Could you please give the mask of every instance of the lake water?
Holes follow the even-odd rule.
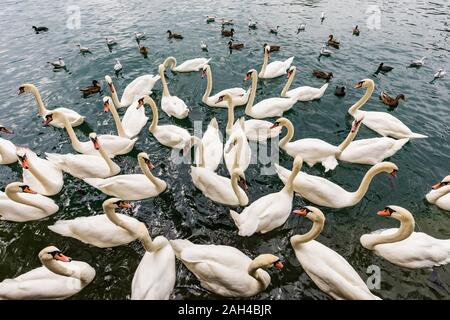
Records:
[[[351,124],[347,110],[364,92],[352,88],[359,80],[369,77],[375,80],[377,90],[363,109],[388,111],[376,96],[384,89],[392,94],[403,93],[407,99],[392,113],[412,129],[430,137],[409,142],[391,160],[399,166],[398,179],[392,180],[385,174],[376,177],[364,199],[354,207],[336,210],[324,209],[327,221],[319,241],[341,254],[365,280],[367,267],[375,265],[381,269],[381,287],[372,291],[384,299],[449,299],[450,294],[426,280],[430,274],[427,270],[409,270],[395,266],[362,247],[358,238],[363,234],[377,229],[398,226],[397,220],[378,217],[375,212],[390,204],[405,206],[415,215],[417,231],[423,231],[437,238],[450,238],[449,213],[427,203],[424,196],[432,186],[450,172],[450,115],[449,111],[450,83],[446,78],[430,83],[439,68],[449,68],[449,2],[444,0],[426,1],[245,1],[223,1],[212,6],[210,1],[135,1],[110,1],[98,0],[78,3],[81,14],[80,27],[68,20],[67,4],[51,1],[5,1],[0,12],[0,70],[1,122],[15,131],[13,136],[3,137],[30,148],[42,156],[45,152],[68,153],[73,151],[65,131],[42,126],[32,94],[16,96],[20,84],[28,82],[38,87],[48,107],[69,106],[87,117],[86,123],[75,130],[80,139],[86,140],[89,132],[116,133],[111,114],[104,114],[100,94],[83,99],[78,89],[90,84],[93,79],[101,80],[105,93],[110,94],[103,80],[106,74],[113,74],[114,59],[118,57],[123,65],[123,78],[113,78],[120,95],[131,80],[145,73],[156,74],[158,65],[170,54],[180,61],[201,56],[211,57],[215,93],[219,89],[245,85],[242,80],[249,68],[259,69],[262,62],[262,44],[266,42],[282,45],[282,51],[272,54],[272,59],[282,60],[294,55],[297,75],[294,85],[321,86],[324,82],[311,76],[315,68],[332,71],[334,76],[324,97],[318,101],[297,104],[285,115],[295,123],[295,138],[316,137],[337,145],[346,137]],[[146,127],[141,133],[135,149],[126,156],[116,157],[123,173],[140,173],[135,156],[141,151],[147,152],[156,166],[154,173],[168,183],[169,189],[157,198],[135,202],[132,214],[147,224],[152,236],[163,235],[170,239],[187,238],[196,243],[231,245],[252,257],[269,252],[281,257],[286,267],[280,272],[271,270],[272,284],[254,299],[329,299],[315,285],[301,268],[289,243],[290,235],[308,232],[311,223],[304,218],[292,215],[284,226],[262,236],[239,237],[226,207],[208,201],[192,184],[189,165],[176,165],[169,161],[170,150],[160,145],[149,133]],[[58,213],[44,220],[27,223],[0,222],[0,279],[15,277],[40,265],[37,254],[46,245],[55,244],[74,259],[88,262],[98,271],[95,280],[74,298],[91,299],[125,299],[130,297],[131,280],[144,251],[138,242],[112,249],[99,249],[53,233],[46,227],[58,220],[103,213],[101,204],[108,197],[77,179],[65,174],[65,185],[61,193],[53,198],[61,208]],[[202,120],[205,128],[212,117],[217,117],[222,131],[226,123],[226,110],[207,107],[200,102],[207,82],[198,73],[174,74],[167,72],[171,93],[180,96],[192,109],[188,119],[176,122],[161,112],[160,123],[175,123],[192,131],[193,122]],[[308,173],[323,176],[350,190],[356,189],[368,166],[340,163],[336,170],[325,174],[321,166],[302,168]],[[194,275],[177,261],[177,280],[172,299],[216,298],[200,286]],[[251,202],[266,194],[280,190],[283,185],[276,175],[260,175],[260,165],[251,165],[245,174],[250,183],[249,196]],[[245,42],[246,49],[229,54],[226,44],[228,38],[221,38],[219,23],[205,24],[207,13],[235,20],[235,40]],[[256,101],[279,95],[286,77],[259,82]],[[8,183],[21,180],[21,168],[16,164],[0,167],[0,183],[3,190]],[[331,32],[343,45],[329,58],[317,59],[319,50]],[[143,43],[151,50],[147,60],[140,55],[133,35],[135,31],[144,31],[148,37]],[[55,72],[45,63],[63,57],[67,65],[67,72]],[[389,74],[372,76],[380,61],[395,67]],[[420,69],[406,68],[409,61],[427,56],[426,64]],[[114,36],[120,43],[110,53],[104,41],[105,36]],[[333,95],[335,85],[346,85],[348,93],[343,99]],[[184,34],[183,41],[168,41],[166,29]],[[444,283],[450,284],[450,270],[448,266],[439,269],[439,276]],[[90,48],[93,54],[82,56],[74,45],[79,42]],[[363,126],[357,138],[376,137],[375,133]],[[51,31],[36,35],[31,25],[46,25]],[[281,152],[280,163],[290,169],[293,159]],[[259,29],[249,31],[246,25],[249,17],[258,21]],[[365,11],[375,4],[381,11],[379,26],[377,16]],[[154,96],[158,102],[163,90],[159,82],[154,88]],[[352,29],[357,23],[362,31],[359,37],[352,36]],[[294,197],[294,207],[298,208],[306,203],[299,197]],[[200,51],[200,40],[208,42],[209,52]],[[278,35],[269,34],[269,27],[280,25]],[[306,31],[297,34],[297,26],[306,22]],[[320,24],[320,13],[326,11],[327,18]],[[218,173],[227,175],[225,167],[221,166]],[[237,108],[236,116],[243,114],[243,108]]]

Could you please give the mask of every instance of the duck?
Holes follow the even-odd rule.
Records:
[[[150,171],[155,167],[151,162],[147,153],[142,152],[138,154],[137,158],[139,166],[143,174],[127,174],[119,175],[107,178],[84,178],[83,181],[106,194],[115,197],[125,200],[141,200],[158,196],[160,194],[166,190],[167,186],[166,182],[154,176]]]
[[[110,47],[118,44],[115,38],[111,37],[106,37],[105,39],[107,46],[109,46]]]
[[[91,141],[80,142],[73,129],[65,114],[58,111],[54,111],[46,115],[46,119],[44,125],[50,124],[53,120],[57,120],[63,122],[68,135],[71,141],[72,147],[79,153],[91,155],[97,155],[98,153]],[[105,135],[99,135],[98,138],[100,143],[109,157],[113,158],[117,155],[121,155],[129,153],[133,148],[138,138],[131,139],[114,135],[107,134]]]
[[[32,30],[33,28],[37,35],[38,34],[41,32],[46,32],[50,29],[48,27],[42,26],[38,27],[34,26],[32,26]]]
[[[405,96],[402,94],[397,95],[395,98],[392,97],[388,95],[385,91],[381,91],[379,99],[385,104],[389,106],[389,107],[396,108],[398,105],[400,100],[406,100]]]
[[[425,62],[426,57],[422,57],[421,59],[414,60],[413,59],[410,63],[408,67],[413,68],[419,68],[423,66]]]
[[[390,217],[400,221],[400,228],[381,229],[361,236],[360,242],[363,247],[374,252],[378,256],[382,257],[393,264],[404,268],[413,269],[430,269],[441,266],[446,265],[450,263],[450,239],[443,240],[435,238],[423,232],[414,232],[415,222],[412,212],[402,207],[394,205],[390,205],[377,212],[378,215],[384,217]]]
[[[244,43],[239,43],[235,44],[234,45],[232,41],[229,41],[228,44],[228,48],[231,49],[240,49],[244,48]]]
[[[166,58],[164,62],[163,63],[164,67],[170,67],[170,70],[176,72],[197,72],[203,69],[210,62],[211,58],[207,59],[208,58],[200,58],[190,59],[185,61],[179,65],[177,65],[177,61],[173,56]]]
[[[139,44],[139,51],[142,55],[147,56],[149,52],[148,48],[144,46]]]
[[[376,175],[384,172],[389,174],[393,177],[397,177],[398,168],[393,162],[382,162],[373,166],[367,171],[358,188],[355,192],[351,192],[347,191],[338,185],[322,177],[311,175],[304,172],[299,173],[293,183],[294,191],[300,195],[303,198],[314,204],[325,207],[334,208],[343,208],[353,206],[360,202],[367,192],[371,182]],[[280,179],[285,183],[288,179],[291,173],[291,171],[275,164],[275,169]]]
[[[146,36],[144,32],[134,32],[135,38],[138,43],[141,41],[139,40],[145,40],[146,38]]]
[[[5,165],[14,163],[17,161],[16,150],[17,150],[15,144],[8,140],[1,138],[0,139],[0,164],[5,164]],[[14,132],[10,129],[0,124],[0,132],[2,132],[8,134],[13,134]]]
[[[445,76],[446,72],[444,69],[441,68],[437,71],[439,72],[436,72],[434,76],[434,80],[439,78],[443,78]]]
[[[203,41],[201,41],[200,47],[202,50],[203,51],[208,51],[208,45]]]
[[[69,220],[58,220],[52,225],[48,226],[48,229],[62,236],[76,239],[86,244],[89,244],[99,248],[110,248],[129,244],[133,241],[140,239],[148,232],[146,225],[133,217],[123,214],[116,213],[116,209],[131,209],[132,207],[130,203],[121,199],[115,198],[109,198],[102,203],[104,214],[79,217]]]
[[[58,60],[51,62],[47,62],[47,63],[52,65],[55,69],[62,69],[66,68],[66,66],[64,61],[61,56],[60,58],[59,56]]]
[[[342,97],[346,95],[346,87],[344,86],[336,86],[335,91],[335,93],[334,94],[339,97]]]
[[[252,69],[247,72],[246,79],[251,78],[252,82],[250,95],[245,109],[245,114],[253,118],[257,119],[261,119],[265,118],[270,117],[282,116],[284,112],[285,112],[292,108],[297,101],[297,96],[285,97],[276,97],[265,99],[259,102],[255,105],[253,105],[255,99],[258,77],[256,69]]]
[[[234,23],[233,19],[228,19],[222,18],[221,22],[222,26],[229,25],[234,25]]]
[[[332,55],[333,52],[330,50],[326,49],[325,44],[320,50],[320,56],[324,56],[328,57]]]
[[[183,100],[176,96],[172,96],[169,91],[168,85],[166,81],[165,74],[165,68],[164,64],[159,64],[159,72],[163,88],[163,91],[161,101],[161,109],[170,117],[174,117],[178,119],[183,119],[187,117],[189,113],[189,108]]]
[[[234,28],[229,29],[231,30],[223,29],[221,31],[221,35],[227,37],[232,37],[234,36],[234,32],[235,32]]]
[[[358,36],[360,35],[360,31],[358,27],[358,26],[357,24],[355,28],[353,28],[352,35]]]
[[[248,22],[248,28],[251,29],[257,29],[257,21],[252,21],[251,17]]]
[[[114,70],[116,73],[120,73],[122,71],[123,67],[119,59],[115,59]]]
[[[337,49],[339,49],[340,45],[340,42],[336,40],[335,39],[333,35],[331,34],[330,33],[327,43],[327,45]]]
[[[92,54],[92,53],[88,47],[82,46],[80,45],[82,44],[77,44],[76,46],[78,47],[81,54],[88,54],[86,53]]]
[[[45,153],[48,160],[61,170],[70,174],[75,177],[82,179],[88,177],[105,178],[116,175],[121,171],[120,167],[110,159],[102,147],[95,132],[90,132],[89,137],[94,146],[95,149],[98,150],[99,155],[71,154],[63,154]]]
[[[4,192],[0,192],[0,220],[16,222],[25,222],[39,220],[54,214],[59,211],[59,206],[51,199],[38,193],[30,188],[27,184],[20,182],[14,182],[7,185]]]
[[[211,16],[207,15],[205,21],[206,19],[206,23],[216,22],[215,21],[216,17],[215,16]]]
[[[6,279],[0,282],[0,300],[37,300],[35,299],[48,300],[53,299],[58,300],[65,299],[75,295],[81,291],[92,282],[96,274],[95,269],[91,267],[88,263],[81,261],[73,260],[62,253],[61,250],[54,246],[48,246],[41,250],[38,255],[40,261],[42,266],[29,271],[13,279]]]
[[[349,264],[347,260],[338,253],[315,240],[323,230],[325,221],[325,216],[321,210],[312,206],[307,206],[298,210],[294,210],[293,213],[308,218],[313,224],[310,230],[306,234],[300,235],[295,235],[290,238],[290,242],[295,254],[303,269],[317,286],[326,294],[337,300],[381,300],[378,296],[372,294],[366,284],[353,267]]]
[[[334,77],[332,72],[328,72],[319,70],[314,70],[312,74],[316,77],[318,78],[327,80],[327,81]]]
[[[302,23],[297,29],[297,34],[301,32],[304,32],[306,29],[306,24]]]
[[[41,116],[44,121],[47,115],[55,111],[63,113],[68,120],[72,127],[76,127],[80,125],[84,122],[85,118],[75,111],[69,108],[61,107],[51,110],[47,109],[43,101],[40,93],[36,86],[32,84],[27,83],[20,86],[18,91],[18,95],[28,92],[32,93],[36,101],[39,115]],[[53,126],[59,128],[64,128],[64,123],[61,121],[55,119],[51,124]]]
[[[316,88],[308,86],[301,86],[294,89],[289,90],[291,85],[294,80],[296,73],[296,66],[291,66],[286,74],[288,79],[280,95],[282,97],[296,97],[298,101],[303,101],[303,102],[316,100],[321,98],[325,92],[328,87],[328,83],[326,83],[320,88]]]
[[[278,34],[278,32],[279,26],[277,25],[276,27],[272,28],[270,28],[270,33],[273,34]]]
[[[270,275],[264,270],[273,267],[279,270],[283,268],[283,264],[277,256],[270,254],[261,254],[252,260],[242,252],[234,247],[221,245],[198,245],[184,239],[170,240],[176,256],[196,277],[200,282],[201,286],[215,294],[225,297],[235,297],[248,298],[254,296],[263,291],[268,287],[271,281]]]
[[[97,80],[93,80],[92,83],[92,85],[82,88],[80,90],[83,94],[84,96],[88,96],[92,94],[98,93],[101,91],[101,87],[98,81]]]
[[[22,168],[23,182],[33,190],[44,196],[52,196],[58,194],[62,189],[64,185],[62,171],[51,162],[45,159],[40,158],[31,150],[24,148],[17,148],[16,155],[17,155],[17,159]]]
[[[347,136],[341,144],[337,146],[332,145],[322,140],[314,138],[305,138],[290,142],[294,135],[294,127],[291,121],[286,118],[279,118],[273,124],[272,128],[285,127],[287,128],[287,134],[279,143],[279,148],[283,149],[287,154],[294,158],[298,155],[301,155],[304,161],[311,167],[317,163],[321,163],[325,169],[325,172],[335,169],[338,164],[337,157],[338,159],[340,153],[352,142],[356,135],[361,122],[354,120],[352,126],[352,127]]]
[[[234,106],[238,106],[245,105],[248,101],[250,90],[246,90],[242,88],[236,87],[222,90],[219,92],[211,96],[211,93],[213,85],[212,75],[211,68],[209,64],[208,64],[203,67],[202,72],[202,78],[206,76],[207,80],[207,86],[204,94],[201,101],[210,107],[214,107],[227,108],[228,106],[227,101],[223,99],[219,101],[219,98],[227,94],[231,95],[233,99]]]
[[[170,31],[172,30],[167,30],[166,33],[168,33],[168,38],[170,39],[172,38],[177,39],[181,39],[185,38],[180,34],[178,33],[174,33]]]
[[[428,136],[412,132],[405,124],[395,117],[390,114],[385,112],[365,111],[359,110],[370,98],[374,91],[375,85],[373,79],[363,79],[355,85],[355,88],[366,88],[366,92],[362,98],[349,108],[348,113],[354,117],[358,117],[358,115],[363,115],[364,118],[362,123],[372,130],[385,137],[389,136],[396,139],[409,138],[409,139],[426,138]]]
[[[230,215],[239,231],[238,233],[240,236],[247,237],[251,236],[256,233],[264,234],[281,226],[286,222],[292,210],[292,204],[294,195],[293,182],[295,178],[301,169],[303,161],[300,155],[294,159],[292,171],[284,187],[279,192],[271,193],[260,198],[244,209],[240,214],[233,210],[230,210]]]
[[[377,70],[376,69],[376,73],[382,72],[385,73],[392,71],[394,68],[390,66],[384,65],[383,61],[379,66]]]
[[[320,19],[321,21],[322,24],[325,19],[327,17],[325,16],[325,12],[322,12],[321,15]]]
[[[276,45],[272,44],[268,45],[269,44],[265,43],[263,45],[263,52],[267,46],[268,48],[269,46],[269,53],[273,52],[277,52],[280,51],[281,47],[280,45]]]
[[[269,64],[268,63],[270,56],[270,51],[271,49],[269,45],[264,47],[264,59],[262,67],[260,73],[258,74],[259,78],[266,79],[275,78],[286,74],[287,71],[291,65],[293,61],[294,57],[289,58],[284,61],[274,61]]]
[[[450,175],[448,175],[440,182],[432,186],[432,190],[426,194],[426,199],[429,203],[434,204],[443,210],[450,211]]]

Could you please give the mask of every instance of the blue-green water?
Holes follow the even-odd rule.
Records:
[[[262,62],[262,43],[278,43],[283,49],[271,57],[280,60],[293,56],[298,71],[294,86],[303,85],[320,86],[324,83],[310,74],[316,68],[332,71],[335,77],[321,101],[298,103],[285,115],[296,123],[295,138],[316,137],[337,145],[346,135],[351,123],[347,110],[364,92],[352,88],[357,81],[371,76],[381,61],[396,67],[391,73],[374,78],[377,88],[364,110],[388,110],[376,97],[383,88],[392,94],[403,93],[408,98],[392,113],[412,129],[431,138],[411,141],[391,159],[400,168],[398,178],[393,182],[385,175],[377,176],[365,198],[355,207],[338,210],[323,209],[328,219],[319,241],[340,253],[366,279],[366,268],[373,263],[381,268],[381,288],[373,292],[385,299],[448,299],[450,294],[426,281],[430,273],[424,270],[407,270],[394,266],[361,247],[359,237],[368,231],[397,225],[397,221],[379,217],[374,213],[386,205],[394,204],[406,207],[415,215],[417,229],[439,238],[450,238],[449,214],[426,202],[424,196],[433,184],[449,173],[450,136],[449,94],[450,82],[445,78],[432,83],[433,74],[441,67],[448,68],[449,49],[448,2],[443,0],[382,2],[344,0],[338,1],[223,1],[213,6],[221,9],[212,9],[209,1],[180,1],[168,3],[161,1],[76,1],[81,10],[81,29],[67,29],[66,4],[51,1],[5,1],[0,12],[0,72],[1,122],[16,132],[10,138],[14,143],[27,146],[39,154],[46,152],[68,153],[73,151],[65,131],[42,126],[33,97],[29,94],[17,96],[19,85],[28,81],[38,87],[48,107],[69,106],[87,117],[87,122],[76,129],[77,135],[85,141],[89,132],[116,133],[110,114],[103,114],[101,95],[96,95],[83,99],[78,89],[90,84],[93,79],[102,80],[105,93],[109,93],[103,80],[105,74],[113,74],[114,59],[119,58],[124,67],[123,78],[113,78],[119,94],[132,79],[146,73],[156,73],[158,64],[171,54],[180,61],[201,56],[211,57],[215,93],[219,89],[244,85],[241,80],[250,68],[259,69]],[[156,167],[155,174],[166,181],[170,187],[160,197],[134,203],[133,215],[147,224],[153,236],[163,235],[170,239],[190,237],[191,242],[233,245],[250,256],[270,252],[282,257],[285,267],[282,272],[272,272],[272,285],[254,299],[327,299],[302,270],[289,243],[290,235],[307,232],[310,222],[293,214],[284,226],[267,234],[241,238],[228,214],[228,209],[206,199],[192,185],[188,165],[175,165],[169,161],[170,150],[160,145],[145,128],[141,133],[135,148],[130,154],[116,158],[124,173],[139,172],[135,156],[141,151],[147,151]],[[144,251],[138,242],[112,249],[99,249],[53,233],[46,227],[58,220],[102,213],[101,203],[108,197],[79,180],[65,174],[65,187],[55,198],[61,210],[47,219],[23,224],[0,222],[0,280],[16,276],[40,265],[37,254],[46,245],[55,244],[74,259],[86,261],[96,269],[97,275],[93,282],[74,298],[91,299],[125,299],[129,297],[132,277]],[[174,75],[168,72],[171,93],[180,96],[192,109],[188,120],[174,122],[192,131],[193,121],[204,120],[204,129],[212,117],[217,117],[221,130],[226,126],[225,109],[211,109],[200,102],[207,82],[196,73]],[[324,176],[350,190],[356,189],[368,166],[341,163],[335,171],[325,174],[321,166],[302,169],[309,173]],[[172,299],[213,298],[187,269],[177,262],[177,281]],[[283,183],[275,176],[260,176],[258,165],[251,165],[245,174],[251,185],[249,193],[250,202],[281,188]],[[230,55],[226,45],[227,39],[221,37],[219,23],[206,24],[203,17],[208,14],[234,19],[235,40],[245,42],[246,48]],[[279,95],[286,78],[260,81],[256,100]],[[343,45],[330,58],[317,59],[319,49],[331,32]],[[16,164],[0,167],[0,184],[3,188],[9,183],[21,179],[21,168]],[[377,3],[381,10],[381,30],[368,30],[366,8]],[[144,43],[151,50],[147,60],[139,54],[133,35],[135,31],[143,31],[148,35]],[[64,57],[68,71],[54,72],[45,62]],[[410,60],[427,56],[426,65],[419,70],[406,68]],[[334,85],[347,85],[348,93],[343,99],[333,96]],[[115,36],[119,43],[110,53],[103,41],[106,36]],[[165,32],[168,28],[185,36],[182,41],[169,41]],[[92,50],[93,55],[81,56],[74,45],[79,42]],[[450,285],[449,267],[439,269],[441,281]],[[51,31],[35,35],[31,25],[46,25]],[[290,169],[292,158],[281,153],[280,163]],[[248,31],[248,17],[258,21],[259,29]],[[363,127],[358,138],[375,137],[374,133]],[[162,92],[160,82],[154,88],[154,96],[158,102]],[[279,35],[269,34],[269,27],[280,24]],[[358,37],[352,36],[352,29],[358,23],[362,34]],[[209,53],[200,51],[201,39],[209,44]],[[307,23],[306,32],[296,33],[300,23]],[[295,196],[294,207],[305,204],[301,198]],[[319,17],[323,10],[328,16],[321,26]],[[173,122],[161,112],[160,123]],[[218,173],[226,175],[226,170],[222,165]],[[243,108],[238,108],[236,116],[243,114]]]

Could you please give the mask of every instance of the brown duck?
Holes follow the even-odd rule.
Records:
[[[395,98],[394,98],[390,96],[384,91],[382,91],[379,98],[385,104],[393,108],[396,108],[398,105],[400,100],[406,100],[405,96],[402,94],[397,95]]]
[[[229,37],[233,37],[234,33],[234,29],[232,27],[230,30],[222,29],[221,32],[222,36]]]
[[[327,42],[327,45],[337,49],[339,49],[340,46],[340,42],[336,41],[338,40],[335,40],[333,35],[331,33],[331,36],[330,34]]]
[[[97,80],[93,80],[92,83],[92,85],[84,88],[81,88],[80,91],[84,93],[82,94],[86,96],[97,93],[101,91],[101,86],[100,86],[98,81]]]
[[[269,45],[270,47],[270,52],[275,52],[280,51],[280,46],[278,45],[274,45],[273,44]],[[264,48],[269,44],[265,43],[263,44],[263,48]]]
[[[139,52],[145,56],[149,55],[148,54],[148,50],[147,47],[139,45]]]
[[[183,36],[180,34],[171,32],[171,30],[167,30],[168,35],[169,39],[173,38],[178,39],[183,39]]]
[[[314,76],[318,78],[329,80],[333,77],[333,73],[331,72],[327,72],[319,70],[314,70],[313,73]]]
[[[243,43],[239,43],[233,44],[233,42],[231,41],[229,41],[228,44],[229,49],[240,49],[244,48],[244,44]]]

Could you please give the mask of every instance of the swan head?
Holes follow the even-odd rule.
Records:
[[[270,51],[271,47],[267,44],[265,44],[264,47],[265,52],[268,56],[270,59]]]
[[[89,135],[89,137],[94,146],[95,149],[98,150],[100,149],[100,146],[97,135],[95,132],[91,132]]]
[[[0,125],[0,132],[6,133],[9,134],[14,134],[14,131],[6,127],[1,124]]]
[[[399,206],[393,205],[388,205],[390,206],[386,206],[383,210],[378,211],[377,214],[381,216],[391,217],[396,219],[402,222],[404,222],[408,221],[414,223],[414,218],[411,212],[404,208]]]
[[[438,183],[433,185],[432,188],[433,190],[437,190],[443,187],[450,185],[450,175],[449,175],[445,177],[442,181]]]
[[[31,189],[27,184],[20,182],[14,182],[9,184],[8,184],[5,189],[5,191],[16,193],[20,193],[37,194],[37,192]]]
[[[30,84],[26,83],[28,84],[23,84],[19,87],[18,94],[19,95],[20,95],[26,92],[30,92],[34,89],[37,88],[32,84]]]
[[[248,189],[247,181],[245,175],[244,171],[243,170],[239,168],[235,168],[234,170],[233,168],[232,176],[237,176],[238,178],[238,183],[241,187],[243,190],[247,191]]]
[[[203,66],[201,72],[201,74],[202,78],[207,76],[207,72],[209,68],[210,70],[210,66],[207,64]]]
[[[19,162],[23,169],[29,169],[29,161],[28,157],[26,153],[26,149],[20,148],[18,148],[16,152],[16,156],[17,156]]]
[[[132,206],[128,201],[122,200],[118,198],[112,198],[105,200],[102,205],[105,210],[105,208],[122,209],[127,209],[132,208]]]
[[[110,107],[111,103],[112,105],[112,101],[111,97],[107,96],[103,97],[103,103],[104,111],[105,113],[109,111]]]
[[[294,66],[292,66],[288,69],[287,74],[287,78],[290,78],[296,69],[296,67]]]
[[[69,262],[73,259],[64,255],[57,247],[53,246],[48,246],[40,251],[38,255],[39,259],[43,262],[45,261],[50,262],[48,261],[55,260],[65,262]]]
[[[351,132],[353,133],[355,132],[359,129],[364,118],[364,114],[363,113],[359,113],[352,123],[352,125]]]
[[[143,160],[146,165],[147,165],[150,170],[155,168],[155,167],[151,162],[149,157],[147,153],[143,152],[142,152],[138,154],[138,158],[144,159]]]
[[[325,221],[325,217],[322,211],[319,209],[315,207],[311,206],[306,206],[302,208],[297,210],[293,210],[293,213],[301,215],[306,217],[312,221],[313,222],[318,223],[322,223],[322,225]]]
[[[280,259],[276,256],[272,254],[262,254],[258,256],[252,261],[251,265],[259,266],[261,268],[267,269],[273,267],[274,267],[279,270],[280,270],[284,267],[283,264]]]
[[[244,76],[244,81],[246,81],[250,79],[251,79],[252,75],[257,72],[255,69],[252,69],[247,72],[245,78]]]
[[[382,162],[373,166],[370,170],[372,170],[376,172],[384,172],[389,173],[392,177],[396,178],[397,177],[398,169],[397,165],[391,162]]]
[[[227,94],[220,96],[216,102],[217,103],[219,103],[223,101],[232,102],[232,98],[231,95]]]
[[[289,119],[282,117],[276,120],[270,128],[271,129],[272,129],[276,128],[280,126],[292,126],[292,122]]]
[[[371,79],[364,79],[360,81],[355,85],[355,88],[366,88],[370,86],[373,86],[374,85],[374,81]]]

